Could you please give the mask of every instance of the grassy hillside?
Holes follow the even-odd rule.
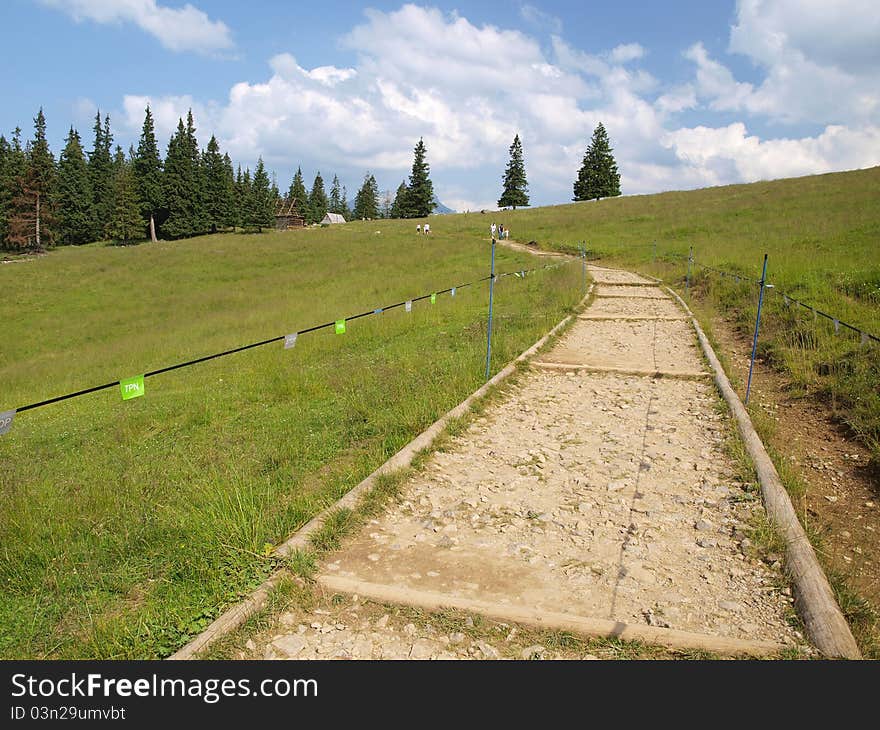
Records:
[[[488,230],[491,218],[511,229],[513,238],[525,242],[535,239],[542,247],[573,251],[584,240],[592,256],[647,272],[683,287],[687,267],[685,259],[692,245],[697,263],[759,279],[763,254],[768,253],[768,280],[776,287],[768,291],[762,320],[761,353],[790,376],[803,393],[823,396],[872,450],[880,467],[880,344],[860,348],[859,338],[844,328],[836,335],[831,321],[813,318],[806,310],[785,307],[781,291],[880,337],[880,167],[865,170],[647,196],[636,196],[496,214],[456,216],[462,229]],[[697,267],[692,278],[695,291],[723,311],[734,314],[742,331],[750,334],[755,320],[757,286],[724,279]]]
[[[123,403],[117,388],[18,414],[11,431],[0,439],[0,627],[0,657],[157,657],[170,653],[273,569],[266,550],[351,487],[483,381],[487,284],[425,302],[349,323],[345,336],[326,331],[301,336],[293,351],[274,344],[147,379],[145,397]],[[489,250],[485,243],[440,230],[429,238],[417,237],[410,222],[365,223],[283,234],[226,235],[124,248],[94,246],[60,249],[38,259],[0,266],[2,341],[0,363],[0,410],[336,319],[486,276]],[[494,370],[548,330],[580,296],[580,267],[571,266],[525,278],[508,277],[497,287]],[[499,271],[535,266],[530,257],[499,250]]]

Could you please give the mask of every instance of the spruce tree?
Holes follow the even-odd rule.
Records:
[[[224,184],[224,201],[223,208],[225,212],[225,216],[222,221],[223,228],[234,228],[238,219],[236,207],[236,179],[231,159],[227,152],[223,158]]]
[[[353,213],[355,219],[374,219],[379,217],[378,186],[374,176],[368,173],[365,177],[362,185],[356,196]]]
[[[391,209],[391,218],[402,218],[407,217],[408,205],[408,189],[404,180],[398,187]]]
[[[264,228],[270,228],[274,225],[275,202],[268,175],[266,172],[262,158],[260,157],[253,176],[253,181],[250,187],[248,198],[246,226],[255,227],[260,231]]]
[[[94,143],[93,148],[89,155],[89,171],[94,203],[94,217],[95,227],[93,233],[93,240],[98,240],[104,237],[113,203],[113,176],[111,150],[113,140],[109,124],[109,115],[105,116],[103,126],[99,110],[96,115],[94,127]]]
[[[234,227],[243,227],[244,223],[245,210],[244,209],[245,192],[244,177],[239,163],[236,173],[234,188],[234,208],[235,220]]]
[[[197,235],[209,231],[210,225],[205,204],[205,171],[202,164],[202,156],[197,140],[193,114],[191,108],[187,114],[186,137],[186,143],[192,174],[193,185],[190,192],[191,220],[192,235]]]
[[[328,200],[328,212],[336,213],[344,216],[344,212],[342,209],[342,203],[340,183],[337,175],[334,175]]]
[[[126,158],[118,146],[114,159],[113,206],[107,232],[112,239],[124,245],[144,237],[146,223],[142,215],[132,161]]]
[[[150,107],[147,106],[141,135],[133,164],[133,170],[135,177],[142,214],[149,223],[150,240],[155,243],[157,239],[156,229],[158,224],[158,218],[164,206],[164,193],[162,176],[163,166],[155,134],[155,129]]]
[[[55,235],[55,220],[53,212],[53,197],[55,192],[56,174],[55,160],[49,148],[46,136],[46,122],[41,108],[34,120],[35,133],[34,138],[28,145],[25,155],[26,159],[24,173],[15,180],[8,225],[8,240],[15,248],[42,251],[53,243]]]
[[[204,201],[209,229],[213,232],[225,227],[226,223],[230,216],[228,209],[227,178],[227,170],[224,159],[221,155],[219,145],[216,138],[212,135],[203,158],[204,178]]]
[[[595,129],[590,143],[585,154],[577,179],[574,183],[574,200],[578,201],[620,196],[620,177],[616,162],[613,156],[608,136],[603,124],[599,123]]]
[[[404,217],[426,217],[434,210],[434,194],[432,182],[429,177],[430,167],[426,160],[426,148],[421,137],[414,150],[414,159],[408,185],[408,192],[406,197],[407,205]]]
[[[326,215],[328,207],[328,200],[325,191],[323,179],[319,171],[314,180],[308,201],[308,210],[309,216],[307,220],[310,223],[320,223]]]
[[[177,129],[170,139],[166,153],[163,180],[163,194],[168,216],[163,226],[165,234],[171,238],[181,238],[193,234],[191,204],[193,181],[193,174],[186,141],[186,131],[180,118]]]
[[[4,136],[0,134],[0,248],[4,247],[7,227],[8,225],[8,204],[4,194],[4,189],[11,152],[11,146]]]
[[[90,242],[95,229],[93,214],[93,197],[87,163],[78,132],[72,126],[67,137],[65,147],[60,156],[56,202],[59,232],[59,241],[66,244],[82,244]]]
[[[288,193],[288,199],[294,201],[294,207],[298,214],[307,222],[309,217],[309,197],[305,187],[302,172],[299,166],[295,174]]]
[[[511,207],[515,209],[519,206],[529,206],[528,185],[524,165],[522,145],[517,133],[509,149],[510,157],[503,179],[503,191],[498,203],[498,207]]]
[[[17,126],[10,141],[7,145],[0,171],[0,244],[4,248],[15,248],[14,244],[8,240],[9,234],[9,221],[12,214],[12,201],[19,191],[20,184],[25,174],[27,159],[21,144],[21,129]]]
[[[204,233],[209,227],[204,201],[204,173],[195,132],[194,122],[191,110],[188,114],[186,127],[180,119],[177,130],[170,140],[165,162],[163,180],[163,192],[168,216],[163,227],[166,234],[172,238],[179,238]]]

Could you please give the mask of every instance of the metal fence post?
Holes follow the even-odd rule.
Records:
[[[686,296],[689,292],[689,285],[691,273],[691,269],[693,258],[693,246],[689,247],[688,264],[686,279],[686,285],[685,290]]]
[[[489,307],[487,335],[487,347],[485,373],[485,378],[488,382],[490,375],[491,349],[493,310],[494,289],[495,277],[495,239],[493,236],[491,251],[490,282],[489,299]]]
[[[766,285],[767,262],[768,256],[765,252],[763,264],[762,276],[760,282],[759,296],[757,312],[750,363],[745,400],[745,404],[748,404],[749,400],[752,377],[758,339],[764,292]]]

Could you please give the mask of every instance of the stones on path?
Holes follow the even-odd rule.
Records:
[[[328,561],[325,571],[370,582],[502,604],[730,637],[799,643],[787,620],[791,598],[776,590],[781,564],[763,564],[754,557],[744,528],[762,508],[737,479],[735,467],[722,449],[729,427],[717,409],[719,400],[711,383],[613,374],[531,371],[431,459],[403,490],[401,500]],[[349,617],[335,621],[316,614],[287,642],[287,633],[273,638],[266,647],[266,656],[308,658],[551,658],[542,645],[510,648],[514,630],[497,640],[471,636],[472,619],[461,630],[443,634],[429,623],[392,621],[387,613],[369,618],[353,608]],[[547,357],[656,368],[703,369],[691,326],[681,321],[606,321],[578,320]],[[632,298],[596,299],[595,307],[619,313],[679,311],[670,300]],[[622,286],[606,287],[624,293],[630,288],[658,296],[657,287],[627,287],[629,274],[604,270],[595,274]]]

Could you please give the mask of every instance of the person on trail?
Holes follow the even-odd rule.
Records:
[[[421,234],[421,224],[417,224],[417,234]]]
[[[504,239],[504,227],[502,223],[498,228],[499,235],[499,239]]]
[[[493,222],[490,227],[492,240],[496,238],[496,230],[497,232],[496,224]]]
[[[426,235],[430,234],[430,226],[427,222],[424,226],[424,234]]]

